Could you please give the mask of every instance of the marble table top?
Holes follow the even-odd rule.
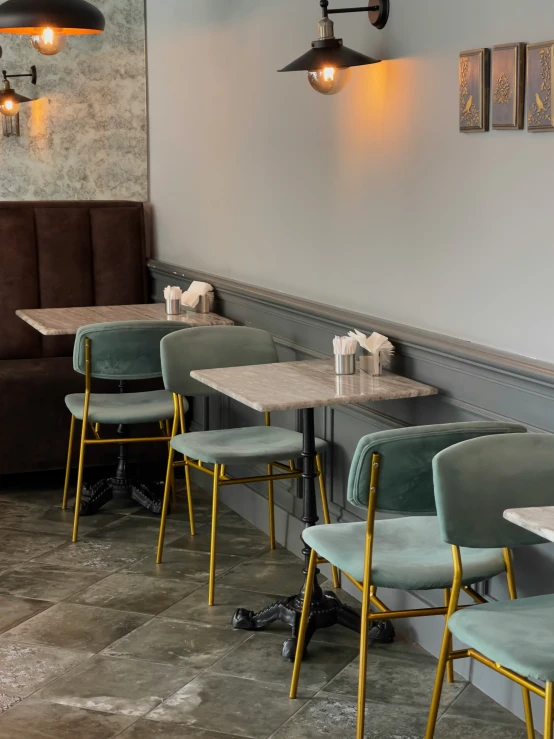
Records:
[[[82,326],[97,323],[140,320],[168,320],[182,323],[186,326],[193,327],[219,325],[233,325],[233,321],[213,313],[201,314],[190,311],[184,312],[176,316],[168,316],[165,312],[165,303],[152,304],[115,306],[102,306],[48,309],[33,309],[17,310],[16,315],[29,324],[43,335],[53,336],[60,335],[75,335]]]
[[[548,506],[546,507],[536,507],[509,509],[503,513],[505,519],[550,541],[554,541],[554,506]]]
[[[334,371],[334,361],[325,359],[239,367],[192,371],[191,377],[255,410],[263,412],[300,409],[427,396],[438,394],[437,389],[398,375],[386,373],[378,377],[373,377],[359,370],[353,375],[337,376]]]

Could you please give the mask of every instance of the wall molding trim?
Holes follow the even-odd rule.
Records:
[[[395,338],[396,342],[405,347],[421,348],[435,352],[440,356],[452,356],[473,364],[486,366],[508,375],[531,378],[554,388],[554,365],[548,363],[495,349],[463,340],[397,323],[305,299],[268,289],[254,286],[209,273],[193,270],[153,259],[147,265],[153,275],[179,278],[187,283],[197,279],[214,285],[218,293],[245,299],[250,303],[259,303],[265,306],[269,305],[290,311],[304,317],[308,316],[334,324],[338,327],[352,324],[368,331],[373,330]]]
[[[330,345],[314,336],[306,343],[305,333],[331,334],[354,327],[367,332],[377,331],[391,337],[397,348],[396,368],[398,372],[438,386],[442,394],[441,404],[452,406],[461,413],[470,416],[501,419],[514,418],[526,424],[532,430],[554,432],[554,365],[443,335],[247,284],[212,274],[182,267],[153,259],[147,264],[153,280],[152,299],[161,300],[160,286],[166,279],[186,286],[193,280],[202,280],[214,285],[220,310],[235,320],[248,317],[246,322],[251,323],[252,311],[262,315],[278,312],[282,324],[285,318],[293,332],[280,332],[274,328],[272,332],[283,346],[311,357],[321,357],[330,355]],[[514,403],[514,395],[533,396],[534,402],[525,409],[522,403]],[[541,402],[548,406],[548,413],[540,410]],[[491,383],[496,388],[493,394],[488,393]]]

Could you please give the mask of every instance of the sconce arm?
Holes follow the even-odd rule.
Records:
[[[32,65],[28,73],[22,74],[7,74],[6,70],[2,70],[3,79],[7,80],[11,78],[16,78],[31,77],[31,83],[35,85],[37,84],[37,69],[35,65]]]
[[[349,13],[378,11],[380,8],[379,4],[375,6],[350,8],[332,9],[328,9],[327,12],[328,15],[335,14]]]
[[[329,9],[329,0],[320,0],[320,6],[322,9],[323,18],[327,18],[329,15],[338,14],[363,12],[368,13],[369,19],[373,26],[379,29],[384,28],[387,23],[390,11],[390,0],[370,0],[368,6],[347,8],[343,8]]]

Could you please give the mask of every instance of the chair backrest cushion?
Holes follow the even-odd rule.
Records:
[[[435,455],[448,447],[473,438],[494,434],[525,433],[525,427],[515,424],[488,422],[470,422],[410,427],[374,433],[362,438],[359,443],[351,467],[348,485],[348,500],[355,505],[367,507],[368,503],[372,454],[381,454],[377,505],[378,511],[414,515],[432,515],[436,513],[433,483],[432,460]]]
[[[93,377],[116,380],[134,380],[156,378],[162,376],[160,352],[160,342],[167,334],[175,332],[186,333],[181,324],[164,321],[128,321],[120,322],[93,324],[80,328],[75,339],[73,362],[76,372],[85,373],[85,341],[88,337],[91,341],[91,373]]]
[[[465,547],[490,548],[515,547],[544,543],[543,539],[504,519],[503,511],[510,508],[554,505],[554,436],[549,434],[520,434],[470,440],[441,452],[433,461],[434,480],[438,515],[442,538],[448,543]]]
[[[161,341],[161,353],[163,377],[166,389],[184,396],[203,396],[218,395],[216,391],[190,377],[190,372],[196,370],[275,363],[279,361],[277,351],[271,334],[263,330],[247,327],[223,326],[193,328],[167,336]]]

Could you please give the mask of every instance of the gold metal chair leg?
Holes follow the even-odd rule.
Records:
[[[503,555],[506,571],[508,588],[510,599],[517,600],[517,590],[511,550],[504,548]],[[534,739],[535,735],[534,724],[530,695],[530,691],[526,688],[522,686],[522,696],[526,726],[527,739]]]
[[[68,451],[65,480],[62,504],[62,510],[66,510],[67,506],[68,494],[71,470],[71,465],[72,453],[74,438],[75,425],[76,419],[72,414],[71,418],[69,440]]]
[[[445,625],[441,650],[438,663],[436,677],[433,692],[425,739],[433,739],[435,731],[442,691],[447,665],[447,661],[450,649],[451,635],[447,625]]]
[[[446,677],[448,683],[454,683],[454,668],[453,661],[449,660],[447,664]],[[450,589],[444,589],[444,605],[448,608],[451,593]],[[450,633],[449,648],[448,647],[450,653],[452,650],[452,636]],[[445,625],[447,622],[447,617],[445,614]]]
[[[450,651],[452,636],[448,626],[449,619],[457,609],[458,605],[463,573],[460,551],[458,547],[452,546],[454,570],[454,577],[447,614],[445,618],[445,625],[441,649],[439,658],[431,703],[427,727],[424,739],[433,739],[434,737],[440,704],[441,697]]]
[[[73,530],[72,537],[72,541],[73,543],[77,542],[78,535],[79,519],[80,506],[82,493],[85,455],[87,424],[86,420],[83,420],[82,426],[80,448],[79,454],[78,475],[76,493]],[[85,407],[84,418],[86,419],[88,412],[88,396],[85,402]]]
[[[320,454],[316,455],[316,464],[323,512],[325,524],[330,524],[330,518],[327,495],[324,476],[323,467]],[[334,588],[340,588],[340,578],[338,569],[334,566],[332,566],[332,579]]]
[[[547,682],[545,688],[545,697],[544,732],[544,739],[553,739],[553,711],[554,689],[553,691],[554,684],[551,682]]]
[[[171,498],[174,505],[175,505],[177,500],[177,492],[175,475],[175,471],[172,465],[170,482]],[[158,421],[162,436],[171,436],[170,420],[166,420]],[[168,440],[168,454],[171,449],[171,444]]]
[[[172,503],[176,506],[177,500],[177,492],[175,472],[175,468],[176,467],[172,466],[171,473],[170,487]]]
[[[173,472],[174,449],[170,446],[168,458],[168,463],[165,483],[164,494],[161,517],[157,553],[156,564],[160,564],[162,560],[165,532],[169,503],[172,472]]]
[[[359,662],[358,705],[358,709],[356,735],[356,739],[364,739],[367,670],[368,632],[368,618],[370,611],[370,595],[371,587],[364,577],[364,582],[362,602],[361,617],[360,648]]]
[[[216,563],[216,546],[217,524],[218,494],[218,489],[220,469],[219,465],[215,463],[213,474],[213,491],[212,514],[211,536],[210,557],[209,590],[208,605],[213,607],[215,599],[215,585]]]
[[[522,693],[524,712],[526,727],[527,735],[527,739],[535,739],[535,735],[534,724],[531,701],[530,695],[530,691],[526,688],[522,688]]]
[[[297,641],[295,657],[289,697],[292,699],[296,699],[300,674],[303,658],[305,639],[309,618],[313,587],[314,582],[318,556],[314,549],[312,550],[308,569],[303,606]]]
[[[191,483],[190,476],[190,469],[188,465],[188,457],[184,457],[185,463],[185,475],[186,491],[188,507],[190,532],[191,536],[195,536],[195,527],[194,508],[193,503]]]
[[[269,519],[269,527],[270,549],[274,551],[276,547],[275,532],[275,518],[274,495],[274,486],[272,480],[268,480],[268,497]],[[267,471],[268,475],[273,475],[273,468],[271,464],[267,464]]]
[[[195,536],[195,527],[194,510],[190,477],[190,469],[188,466],[188,458],[184,455],[185,468],[185,479],[187,500],[189,516],[189,524],[191,536]],[[178,409],[181,433],[185,434],[187,430],[186,425],[183,397],[179,394],[178,399]]]
[[[94,436],[98,441],[100,438],[99,431],[100,427],[100,423],[97,423],[89,422],[91,430],[92,430]]]

